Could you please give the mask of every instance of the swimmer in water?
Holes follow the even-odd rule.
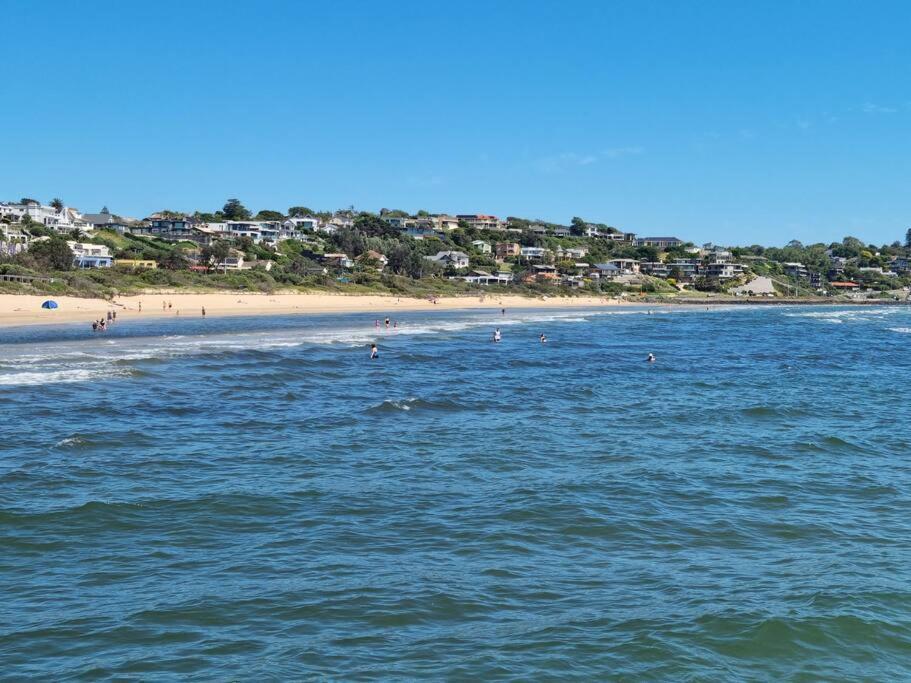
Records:
[[[545,334],[542,333],[539,338],[542,344],[547,342],[547,338],[546,338]]]
[[[653,353],[649,353],[647,357],[647,362],[652,363],[656,362],[656,358]]]
[[[372,344],[371,346],[370,357],[371,360],[378,359],[378,350],[376,344]]]
[[[493,336],[493,341],[497,343],[501,341],[501,335],[500,330],[501,329],[497,328],[496,329]]]
[[[388,329],[389,329],[390,324],[390,320],[387,316],[387,318],[385,318],[385,328]]]

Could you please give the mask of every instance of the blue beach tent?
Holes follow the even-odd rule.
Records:
[[[52,300],[47,300],[41,304],[41,307],[45,309],[54,309],[58,308],[58,304],[54,301]]]

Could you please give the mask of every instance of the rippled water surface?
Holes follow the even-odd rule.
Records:
[[[386,679],[899,680],[911,678],[911,514],[908,419],[911,396],[911,309],[740,308],[725,310],[472,312],[400,315],[398,330],[374,330],[374,315],[123,322],[103,336],[76,327],[0,330],[0,676],[9,680],[211,680]],[[368,345],[377,339],[381,359],[368,361]],[[488,341],[495,325],[503,329],[503,343]]]

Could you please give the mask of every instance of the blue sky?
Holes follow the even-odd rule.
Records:
[[[213,210],[235,195],[254,210],[304,204],[320,210],[345,207],[492,213],[567,222],[575,215],[643,234],[671,234],[698,242],[783,244],[789,240],[832,241],[851,233],[876,244],[902,238],[911,221],[911,40],[911,2],[809,2],[441,2],[210,2],[158,0],[153,3],[0,0],[4,23],[17,38],[0,43],[0,70],[8,95],[0,109],[0,198],[60,196],[84,211],[110,210],[140,217],[160,208]]]

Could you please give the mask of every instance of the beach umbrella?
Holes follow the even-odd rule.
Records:
[[[41,305],[42,308],[47,309],[54,309],[58,308],[58,303],[52,300],[45,300]]]

